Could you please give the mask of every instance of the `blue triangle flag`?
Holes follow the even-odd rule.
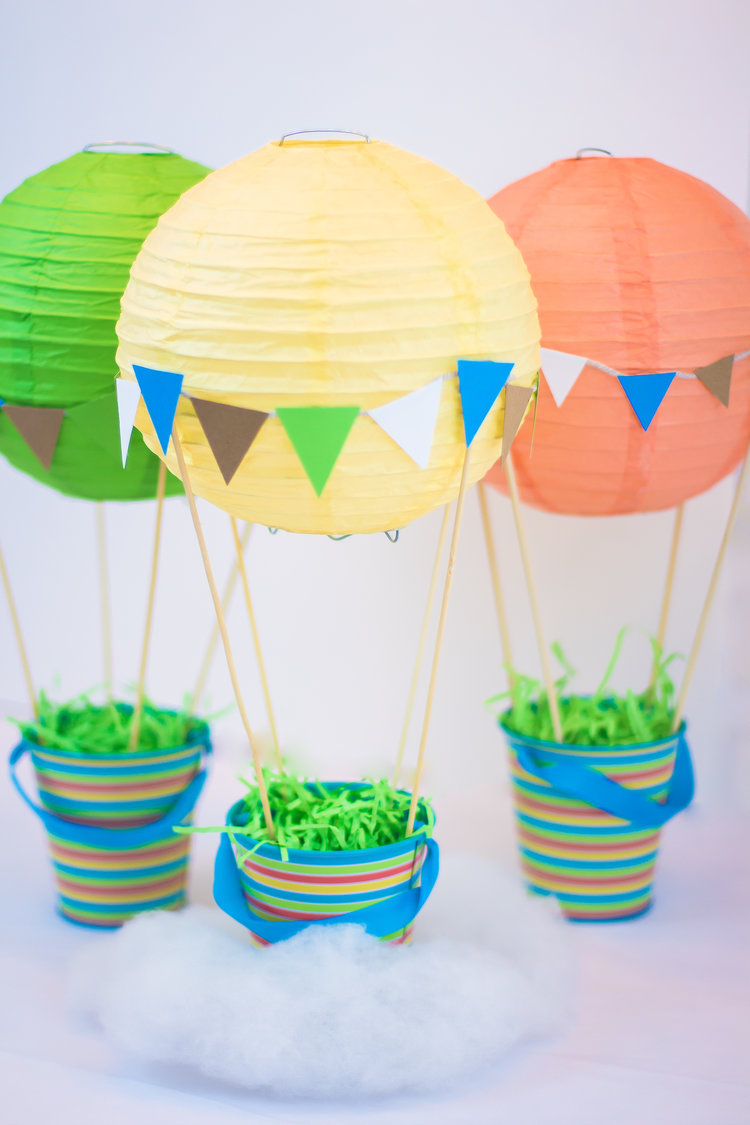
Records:
[[[623,376],[617,377],[643,429],[647,431],[677,372],[669,372]]]
[[[133,369],[144,401],[163,452],[167,452],[183,380],[183,376],[175,373],[147,368],[133,364]]]
[[[508,362],[458,359],[457,368],[465,434],[466,446],[470,446],[485,418],[492,408],[506,383],[515,364]]]

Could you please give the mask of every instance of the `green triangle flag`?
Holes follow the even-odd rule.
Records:
[[[360,410],[359,406],[324,407],[323,406],[277,408],[277,414],[317,495],[321,495]]]

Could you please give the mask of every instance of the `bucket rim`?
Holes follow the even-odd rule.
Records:
[[[650,750],[678,742],[680,738],[684,737],[687,726],[686,720],[682,720],[678,730],[663,738],[643,742],[611,743],[599,745],[589,745],[534,738],[517,731],[508,726],[507,719],[512,712],[510,708],[497,717],[497,723],[509,741],[516,740],[526,745],[554,753],[574,751],[590,754],[598,752],[625,752],[635,750]]]
[[[303,849],[265,842],[259,842],[253,837],[234,830],[229,833],[231,840],[254,854],[265,858],[302,863],[311,863],[311,857],[318,857],[332,865],[343,865],[353,862],[368,862],[380,858],[385,858],[405,852],[405,844],[424,842],[431,838],[436,820],[434,811],[421,797],[417,808],[426,814],[426,820],[416,820],[413,833],[391,844],[374,847],[339,850]],[[308,787],[319,784],[326,788],[338,788],[361,789],[370,787],[368,782],[318,781],[305,783]],[[228,810],[225,823],[229,827],[238,828],[243,826],[234,824],[234,817],[245,805],[244,798],[240,798]],[[409,790],[399,789],[398,792],[411,796]],[[347,857],[362,857],[359,861]]]
[[[204,748],[208,752],[210,748],[210,727],[207,720],[193,716],[193,726],[185,742],[170,747],[157,747],[149,750],[121,751],[89,751],[45,746],[23,732],[18,744],[28,746],[33,759],[36,755],[52,755],[74,761],[82,761],[90,764],[103,762],[123,764],[136,763],[146,757],[154,757],[165,756],[183,750]],[[124,702],[116,702],[115,707],[124,714],[131,713],[134,705]],[[158,708],[162,713],[177,716],[180,712],[171,708]]]

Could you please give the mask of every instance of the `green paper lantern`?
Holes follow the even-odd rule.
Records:
[[[50,469],[45,469],[4,413],[0,412],[0,452],[18,469],[68,495],[95,500],[125,500],[155,497],[159,462],[134,430],[126,470],[121,464],[115,388],[117,339],[115,329],[130,268],[147,234],[184,191],[205,177],[209,169],[169,151],[93,151],[106,146],[92,146],[26,180],[0,202],[0,398],[9,405],[64,408],[65,413]],[[180,493],[181,485],[171,474],[167,479],[167,494]]]

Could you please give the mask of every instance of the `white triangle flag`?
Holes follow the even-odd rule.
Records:
[[[580,356],[541,347],[541,368],[557,407],[560,408],[573,386],[588,360]]]
[[[394,442],[422,469],[426,469],[429,462],[442,391],[443,379],[439,377],[423,387],[392,402],[367,412]]]
[[[122,463],[125,469],[129,447],[137,409],[141,394],[139,386],[136,382],[118,378],[116,384]]]

